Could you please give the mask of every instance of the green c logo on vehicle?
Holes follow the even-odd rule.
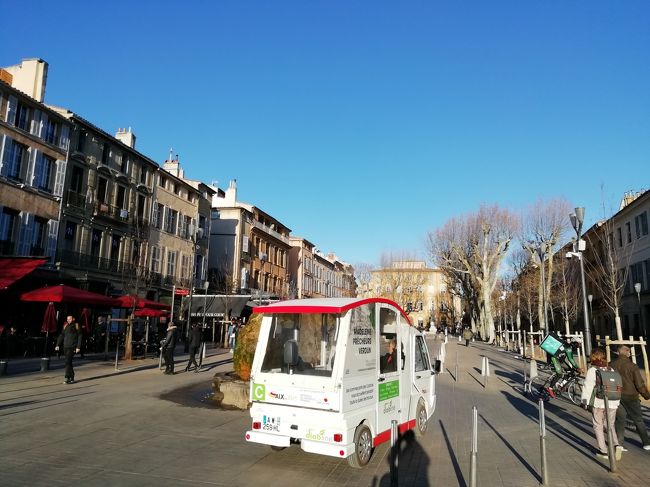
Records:
[[[266,395],[265,390],[265,386],[261,384],[255,384],[254,382],[253,386],[253,390],[252,397],[253,395],[253,400],[257,401],[261,401],[264,400]]]

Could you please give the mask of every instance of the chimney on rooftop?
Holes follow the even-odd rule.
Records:
[[[135,148],[136,138],[135,134],[132,133],[131,127],[129,127],[128,130],[126,129],[119,128],[115,136],[116,139],[123,143],[131,148]]]
[[[41,59],[23,59],[20,64],[2,68],[9,76],[5,74],[2,77],[3,81],[10,81],[11,86],[40,102],[44,101],[48,69],[48,63]]]

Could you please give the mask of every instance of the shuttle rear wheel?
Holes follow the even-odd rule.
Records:
[[[365,424],[361,424],[355,429],[354,439],[355,451],[350,455],[347,458],[349,465],[354,468],[360,468],[366,465],[369,461],[373,452],[373,443],[371,431]]]

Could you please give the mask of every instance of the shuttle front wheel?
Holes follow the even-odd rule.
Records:
[[[416,410],[416,426],[415,431],[417,436],[423,436],[427,429],[428,421],[426,407],[421,399],[418,403]]]
[[[350,455],[347,458],[349,465],[354,468],[360,468],[366,465],[369,461],[372,455],[373,451],[372,443],[373,444],[371,431],[365,424],[361,424],[355,429],[354,439],[355,451]]]

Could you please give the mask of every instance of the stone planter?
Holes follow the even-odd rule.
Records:
[[[213,399],[219,407],[229,408],[233,408],[245,410],[250,407],[249,396],[249,381],[244,381],[232,375],[232,373],[217,373],[214,377],[212,383],[214,394]]]

